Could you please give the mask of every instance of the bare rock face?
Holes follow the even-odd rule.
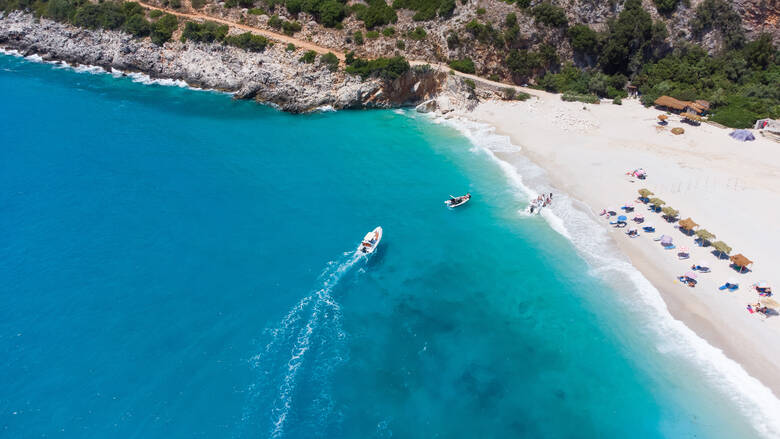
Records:
[[[300,54],[286,51],[278,44],[258,53],[218,44],[168,42],[162,47],[157,46],[148,39],[139,39],[118,31],[87,30],[44,19],[36,20],[29,14],[14,12],[0,18],[0,45],[19,50],[26,55],[36,53],[47,59],[63,61],[74,64],[94,65],[109,69],[146,73],[152,77],[182,80],[193,86],[231,92],[238,98],[251,98],[274,104],[284,111],[305,112],[324,106],[337,108],[390,107],[415,104],[437,87],[432,74],[420,75],[413,71],[396,81],[388,82],[373,78],[364,80],[340,71],[332,72],[318,63],[306,64],[298,61]],[[430,81],[428,86],[412,91],[410,83]]]

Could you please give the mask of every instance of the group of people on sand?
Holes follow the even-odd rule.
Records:
[[[767,317],[769,310],[770,309],[766,306],[762,306],[759,300],[757,303],[752,305],[748,303],[747,308],[748,312],[752,314],[757,312]]]

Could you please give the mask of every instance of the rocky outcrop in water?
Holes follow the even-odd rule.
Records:
[[[384,81],[375,77],[364,80],[340,71],[332,72],[318,62],[310,64],[299,62],[301,52],[287,52],[279,43],[261,52],[252,52],[219,44],[170,42],[161,47],[154,44],[148,39],[139,39],[122,32],[102,30],[87,30],[44,19],[38,20],[28,13],[15,12],[0,17],[0,46],[15,49],[26,55],[37,54],[48,60],[58,60],[73,64],[94,65],[109,69],[145,73],[154,78],[182,80],[193,86],[232,92],[239,98],[252,98],[273,104],[287,112],[304,112],[325,106],[331,106],[337,109],[354,108],[383,108],[417,104],[435,94],[440,86],[435,72],[414,69],[395,81]]]

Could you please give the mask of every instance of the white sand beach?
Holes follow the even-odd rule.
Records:
[[[780,314],[764,319],[747,311],[746,305],[760,300],[767,305],[778,302],[765,301],[750,286],[758,280],[767,281],[777,291],[780,286],[780,263],[777,218],[780,214],[780,145],[756,133],[756,140],[742,143],[729,137],[730,130],[706,124],[691,126],[680,122],[679,117],[672,114],[666,127],[657,125],[660,110],[644,107],[636,100],[626,99],[621,107],[608,101],[597,105],[561,101],[560,96],[534,91],[535,97],[524,102],[488,101],[458,116],[493,126],[498,134],[505,134],[534,162],[547,170],[554,186],[585,203],[631,261],[660,292],[672,315],[745,368],[747,372],[780,396],[780,352],[775,348],[780,338]],[[750,272],[741,274],[729,267],[729,260],[718,260],[710,247],[700,247],[689,237],[636,201],[639,188],[647,188],[680,212],[680,219],[689,217],[733,248],[732,255],[740,253],[755,261]],[[648,234],[639,229],[640,236],[631,240],[625,233],[633,224],[624,229],[615,229],[598,213],[608,206],[618,209],[627,202],[634,202],[635,210],[656,226],[656,233]],[[700,261],[708,262],[712,272],[699,274],[695,289],[684,285],[676,279]],[[654,239],[664,234],[672,236],[677,249],[667,251]],[[738,279],[739,290],[725,293],[717,288],[730,278]],[[642,167],[649,173],[647,180],[626,177],[626,172]],[[690,251],[690,259],[679,261],[676,250],[686,246]],[[685,128],[685,134],[677,136],[669,131],[675,127]]]

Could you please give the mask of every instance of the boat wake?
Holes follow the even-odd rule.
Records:
[[[364,255],[351,251],[343,255],[339,260],[330,262],[318,279],[320,283],[318,289],[298,301],[283,318],[275,328],[267,330],[266,336],[268,340],[260,353],[251,358],[250,362],[257,375],[255,382],[249,389],[249,394],[242,418],[243,430],[241,436],[257,436],[257,429],[268,432],[262,435],[277,438],[287,435],[297,436],[296,431],[306,432],[305,437],[313,434],[326,435],[326,427],[335,423],[330,394],[330,381],[331,371],[346,360],[345,334],[342,328],[340,306],[333,296],[333,290],[351,269],[366,259]]]

